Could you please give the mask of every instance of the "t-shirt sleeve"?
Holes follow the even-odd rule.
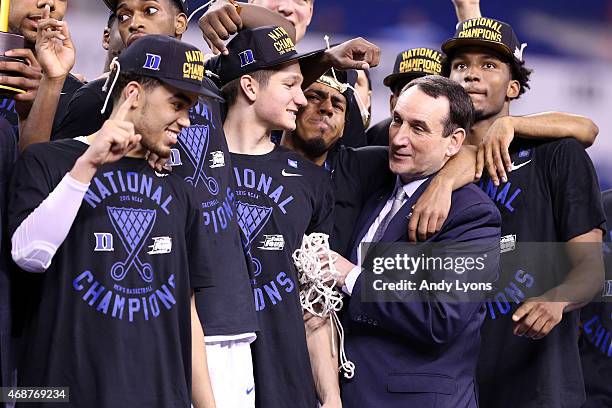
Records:
[[[113,108],[111,100],[104,115],[100,112],[104,103],[104,93],[96,91],[94,87],[103,85],[103,81],[94,81],[77,90],[70,101],[62,118],[52,131],[51,140],[55,140],[73,138],[80,136],[87,136],[95,132],[100,129]]]
[[[322,176],[319,183],[315,184],[314,187],[317,194],[315,194],[316,199],[313,216],[306,232],[307,234],[314,233],[324,233],[330,235],[333,230],[333,221],[334,195],[331,182],[329,178],[330,177]]]
[[[47,197],[52,190],[54,186],[49,173],[46,169],[42,156],[44,144],[39,145],[34,145],[27,148],[16,162],[9,187],[9,200],[8,215],[9,237],[13,235],[15,231],[23,221]]]
[[[598,178],[591,160],[583,147],[575,139],[569,138],[563,140],[558,143],[549,166],[553,204],[553,211],[559,239],[565,242],[575,237],[586,233],[595,228],[601,228],[604,232],[606,219],[603,210]]]
[[[213,286],[213,281],[205,259],[206,253],[200,249],[205,247],[205,229],[201,227],[204,223],[202,214],[195,198],[193,189],[187,189],[187,201],[186,236],[187,253],[191,286],[194,289],[201,288],[205,288]]]

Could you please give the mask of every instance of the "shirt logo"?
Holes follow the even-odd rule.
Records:
[[[112,207],[108,206],[107,211],[112,224],[118,234],[127,254],[127,258],[123,261],[119,261],[112,265],[111,270],[111,277],[116,281],[122,281],[126,276],[129,270],[135,269],[143,280],[148,283],[152,282],[153,278],[153,270],[151,265],[143,262],[139,259],[139,255],[146,240],[151,232],[156,219],[156,210],[131,208]]]
[[[301,174],[291,173],[287,172],[284,168],[281,173],[283,175],[281,176],[290,177],[299,177],[303,176]]]
[[[159,71],[160,67],[161,60],[161,56],[154,54],[146,53],[146,60],[143,66],[143,68],[156,71]]]
[[[516,235],[507,235],[500,238],[500,253],[510,252],[511,251],[515,250],[516,244]]]
[[[149,245],[150,251],[147,253],[150,255],[163,254],[167,254],[171,252],[172,248],[172,241],[171,237],[167,236],[160,237],[153,237],[153,245]]]
[[[264,235],[264,241],[261,241],[261,246],[258,247],[258,249],[270,251],[283,251],[285,243],[283,235]]]
[[[94,247],[94,252],[110,252],[114,251],[113,242],[113,235],[109,233],[94,233],[96,244],[95,249]]]
[[[177,148],[173,148],[171,149],[170,150],[170,157],[168,161],[167,162],[168,165],[173,167],[175,166],[179,166],[183,164],[181,158],[180,152]]]
[[[297,169],[298,167],[298,162],[296,160],[288,159],[287,162],[288,166],[292,167]]]
[[[272,213],[272,208],[255,205],[238,201],[236,202],[238,217],[237,222],[243,233],[243,246],[254,267],[254,276],[260,275],[262,271],[262,266],[260,261],[251,254],[251,250],[252,242],[262,230],[269,220]]]
[[[241,62],[241,67],[244,67],[251,64],[255,62],[255,59],[253,53],[252,49],[248,49],[238,54]]]
[[[219,192],[219,184],[214,178],[207,175],[204,170],[204,166],[209,146],[210,130],[208,125],[195,125],[183,129],[179,135],[178,141],[180,145],[185,151],[194,168],[194,174],[185,178],[186,182],[196,187],[200,181],[203,181],[210,194],[216,196]]]
[[[518,169],[530,163],[531,161],[530,159],[529,161],[516,165],[512,161],[511,167],[511,171],[517,170]]]
[[[225,165],[224,155],[223,151],[214,151],[210,153],[211,158],[210,161],[211,163],[209,167],[212,168],[224,167]]]

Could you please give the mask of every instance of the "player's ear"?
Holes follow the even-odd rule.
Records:
[[[508,85],[507,92],[507,98],[512,99],[514,99],[518,97],[520,92],[521,86],[518,80],[511,80]]]
[[[446,156],[450,158],[451,157],[458,153],[461,147],[466,136],[466,131],[462,128],[457,128],[447,137],[450,138],[448,148],[447,146]]]
[[[108,51],[109,47],[110,35],[110,30],[108,27],[104,29],[104,31],[102,39],[102,47],[106,50]]]
[[[135,81],[130,81],[125,87],[123,91],[123,95],[126,100],[132,93],[136,93],[135,97],[132,103],[132,107],[138,107],[142,103],[143,91],[142,85]]]
[[[259,89],[259,85],[257,81],[253,77],[249,75],[244,75],[240,77],[240,87],[244,95],[249,101],[253,103],[257,100],[257,96]]]
[[[187,30],[188,26],[188,18],[186,14],[181,12],[177,14],[175,21],[175,37],[179,37]]]

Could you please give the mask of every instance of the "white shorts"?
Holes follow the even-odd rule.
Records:
[[[234,340],[206,343],[206,350],[210,379],[217,408],[255,408],[255,392],[251,351],[249,338],[241,340]]]

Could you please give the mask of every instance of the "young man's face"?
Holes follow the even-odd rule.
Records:
[[[299,109],[307,104],[301,86],[303,79],[300,68],[299,63],[293,62],[274,72],[270,77],[267,85],[259,88],[254,108],[259,119],[266,124],[268,130],[282,130],[293,131],[296,126],[296,118]]]
[[[416,87],[412,87],[403,93],[399,98],[394,111],[392,123],[389,130],[389,162],[390,170],[401,177],[403,181],[407,182],[430,175],[441,169],[448,159],[458,151],[463,139],[459,140],[452,136],[444,137],[444,124],[449,115],[449,100],[445,97],[432,98]]]
[[[178,11],[172,0],[120,0],[115,11],[117,15],[117,22],[120,35],[125,45],[129,46],[132,42],[145,35],[154,34],[168,35],[174,37],[180,37],[186,29],[187,25],[186,16]]]
[[[346,116],[347,102],[345,96],[336,89],[320,83],[313,83],[304,93],[308,104],[299,111],[296,123],[296,129],[292,136],[296,139],[294,143],[299,144],[307,153],[313,157],[319,157],[329,150],[342,136],[344,129]]]
[[[305,35],[307,28],[311,21],[313,13],[313,4],[314,0],[251,0],[251,3],[261,6],[278,13],[289,20],[294,26],[296,30],[296,42],[299,42]]]
[[[516,80],[512,80],[511,71],[509,65],[505,63],[494,53],[478,47],[467,47],[455,55],[451,62],[451,70],[449,78],[463,86],[470,96],[474,105],[477,121],[493,117],[503,112],[511,98],[518,96],[520,86]]]
[[[179,133],[184,128],[190,126],[189,110],[197,101],[197,95],[182,91],[167,85],[162,85],[148,89],[140,88],[144,95],[133,117],[135,131],[142,136],[141,144],[149,151],[154,153],[163,158],[169,157],[171,147],[177,143]]]
[[[33,44],[36,42],[37,28],[37,23],[42,17],[44,6],[49,5],[50,9],[50,17],[59,20],[63,20],[65,14],[68,0],[13,0],[10,7],[9,22],[10,31],[14,33],[23,35],[28,43]]]

